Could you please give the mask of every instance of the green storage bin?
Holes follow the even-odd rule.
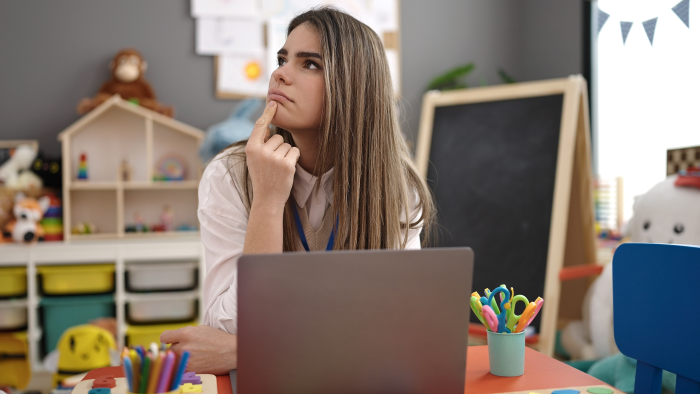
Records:
[[[43,328],[43,339],[44,349],[46,353],[54,350],[61,336],[65,330],[71,327],[88,323],[92,320],[103,317],[114,317],[115,313],[114,296],[110,294],[105,295],[79,296],[47,297],[43,298],[40,303],[42,314]]]

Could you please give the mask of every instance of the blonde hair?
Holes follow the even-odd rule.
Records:
[[[401,232],[406,228],[424,227],[424,246],[434,221],[435,209],[431,193],[424,180],[417,172],[399,127],[393,86],[383,46],[377,34],[369,27],[347,14],[330,7],[319,7],[301,14],[291,21],[287,31],[288,36],[297,26],[305,23],[314,28],[320,37],[325,85],[325,99],[322,124],[319,130],[319,154],[314,173],[319,174],[333,168],[333,214],[337,221],[334,250],[405,248],[408,232],[402,237]],[[286,204],[283,222],[283,251],[296,251],[299,243],[291,204],[296,203],[291,192]],[[240,184],[236,186],[249,211],[252,204],[253,194],[247,167],[244,167]],[[294,144],[291,132],[274,126],[271,133],[281,135],[287,143]],[[245,149],[235,149],[231,155],[245,160]],[[422,214],[412,219],[411,214],[417,207]],[[315,191],[321,188],[321,176],[316,180]],[[244,146],[248,141],[242,141],[233,146]]]

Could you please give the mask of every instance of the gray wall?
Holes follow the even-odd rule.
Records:
[[[64,0],[58,1],[24,0],[20,1],[0,0],[0,139],[39,139],[42,150],[53,157],[61,154],[56,134],[79,118],[74,109],[81,98],[94,95],[109,75],[107,63],[120,48],[135,47],[142,52],[149,65],[146,76],[162,102],[176,106],[176,119],[203,129],[224,119],[236,102],[214,99],[213,59],[194,54],[194,21],[189,15],[189,0]],[[452,67],[474,61],[477,67],[470,80],[473,85],[499,83],[496,71],[500,66],[520,81],[567,76],[581,71],[581,4],[579,0],[401,0],[403,121],[404,132],[416,139],[422,92],[430,79]]]

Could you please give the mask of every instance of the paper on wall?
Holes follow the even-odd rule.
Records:
[[[206,17],[234,17],[257,18],[261,16],[258,0],[191,0],[191,14],[193,18]]]
[[[268,88],[269,76],[268,68],[265,64],[265,57],[264,52],[257,55],[228,54],[219,56],[218,60],[217,75],[217,91],[221,93],[227,93],[262,97],[266,96]]]
[[[264,24],[262,20],[248,19],[208,18],[197,18],[196,31],[196,53],[202,55],[214,55],[231,53],[246,54],[261,54],[265,51],[264,44]]]

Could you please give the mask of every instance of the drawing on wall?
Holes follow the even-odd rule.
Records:
[[[315,6],[331,5],[351,15],[366,24],[376,32],[384,44],[395,92],[400,93],[400,56],[398,0],[191,0],[191,14],[197,20],[196,54],[216,56],[216,97],[221,98],[240,98],[252,96],[264,97],[272,71],[277,67],[277,51],[283,46],[286,39],[286,29],[289,23],[296,15]]]
[[[639,7],[635,4],[633,7],[629,7],[623,2],[600,1],[597,13],[597,31],[599,34],[612,14],[619,20],[619,26],[623,44],[625,44],[628,36],[633,26],[638,25],[643,29],[650,44],[653,45],[655,32],[657,27],[658,15],[644,15],[643,7]],[[682,0],[671,7],[671,10],[687,28],[690,28],[690,15],[689,10],[690,0]],[[661,2],[655,4],[660,8],[655,14],[664,12],[668,5]],[[626,12],[629,8],[633,8],[635,12]],[[608,12],[603,11],[604,6]]]

